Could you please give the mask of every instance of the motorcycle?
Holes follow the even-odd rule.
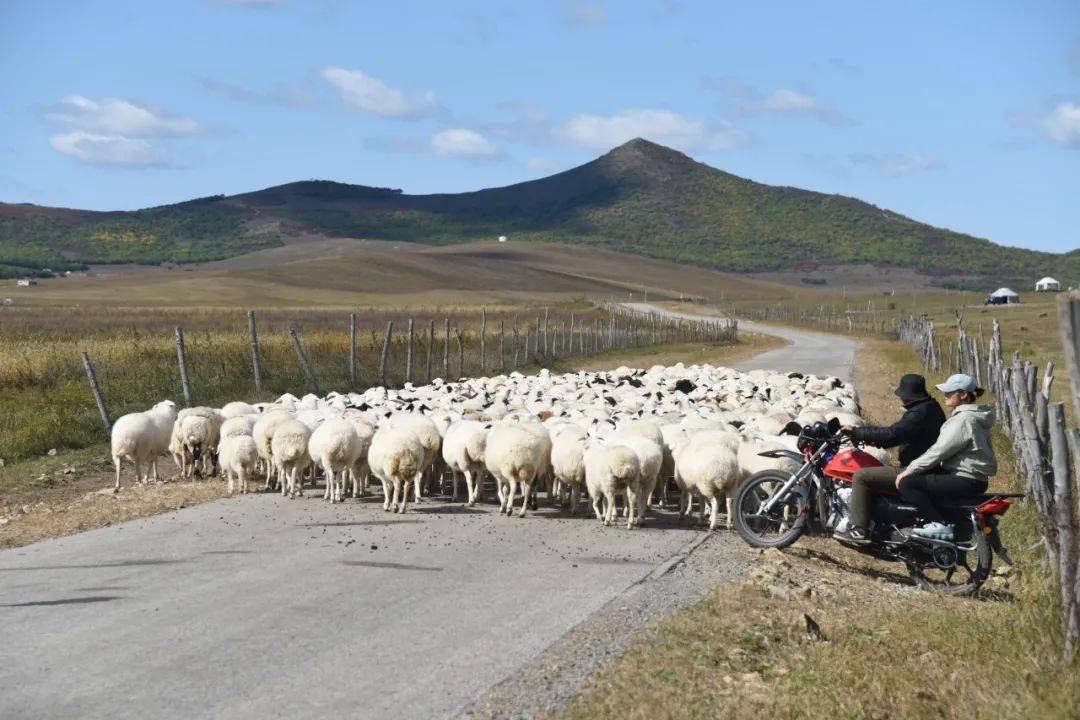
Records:
[[[733,502],[733,522],[740,537],[754,548],[782,548],[791,545],[807,532],[831,534],[848,530],[852,476],[860,468],[883,466],[882,462],[857,447],[835,419],[828,424],[818,422],[798,429],[797,451],[775,450],[761,453],[763,457],[792,459],[800,464],[794,473],[768,469],[749,476],[738,486]],[[998,521],[1020,494],[988,493],[954,499],[940,508],[955,530],[953,541],[920,537],[911,531],[923,523],[915,507],[903,501],[896,489],[873,495],[869,542],[857,543],[837,538],[840,544],[884,560],[903,562],[914,584],[922,589],[935,590],[954,595],[969,595],[977,591],[989,576],[994,554],[1012,565],[998,533]]]

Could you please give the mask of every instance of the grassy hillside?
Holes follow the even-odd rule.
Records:
[[[314,231],[331,236],[446,244],[511,235],[517,240],[583,244],[739,272],[812,267],[819,264],[866,262],[911,268],[944,279],[958,272],[981,278],[973,282],[1026,282],[1051,272],[1067,283],[1080,279],[1080,252],[1058,255],[998,246],[987,240],[926,225],[853,198],[760,184],[717,170],[670,149],[644,140],[634,140],[585,165],[542,179],[505,187],[458,194],[407,195],[398,190],[315,181],[293,183],[229,198],[215,197],[129,213],[85,213],[0,205],[0,263],[49,252],[69,260],[96,261],[181,262],[230,256],[281,243],[280,232]],[[34,220],[18,220],[14,207]]]

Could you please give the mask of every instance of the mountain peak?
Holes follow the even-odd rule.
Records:
[[[681,172],[685,172],[698,165],[695,161],[681,152],[657,143],[639,137],[617,146],[590,164],[594,164],[603,169],[605,175],[622,179],[636,179],[644,181],[666,181]]]

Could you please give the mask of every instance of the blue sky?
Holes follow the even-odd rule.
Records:
[[[982,236],[1000,243],[1056,251],[1080,248],[1080,2],[782,2],[726,3],[691,0],[532,0],[528,2],[345,2],[340,0],[96,2],[2,0],[0,9],[0,200],[97,209],[128,209],[312,178],[402,188],[407,192],[453,192],[523,181],[577,165],[636,135],[674,146],[715,167],[762,182],[855,196],[933,224]]]

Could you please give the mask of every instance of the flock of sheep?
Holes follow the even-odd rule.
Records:
[[[680,489],[680,518],[690,512],[697,497],[709,508],[709,528],[715,528],[721,501],[727,500],[728,527],[731,523],[730,495],[743,476],[771,467],[787,468],[791,460],[760,457],[761,451],[794,447],[795,436],[783,433],[792,421],[802,425],[835,417],[844,424],[861,425],[854,388],[834,378],[766,371],[740,372],[727,367],[677,365],[562,374],[506,375],[445,381],[397,390],[377,386],[362,393],[296,396],[286,394],[273,403],[232,402],[219,409],[204,407],[178,409],[170,400],[118,419],[112,430],[112,453],[118,490],[122,460],[134,462],[137,482],[157,475],[157,458],[169,451],[184,477],[225,474],[229,492],[247,493],[258,475],[264,477],[264,487],[294,498],[320,471],[325,479],[324,499],[334,502],[365,495],[371,474],[382,483],[385,510],[405,512],[411,488],[414,502],[441,487],[447,469],[452,474],[454,499],[459,497],[459,478],[464,477],[468,505],[482,501],[485,475],[493,477],[501,511],[512,515],[520,488],[520,517],[537,502],[533,494],[543,488],[550,501],[575,512],[584,493],[605,526],[614,522],[620,497],[628,529],[641,521],[653,502],[665,503],[672,483]]]

